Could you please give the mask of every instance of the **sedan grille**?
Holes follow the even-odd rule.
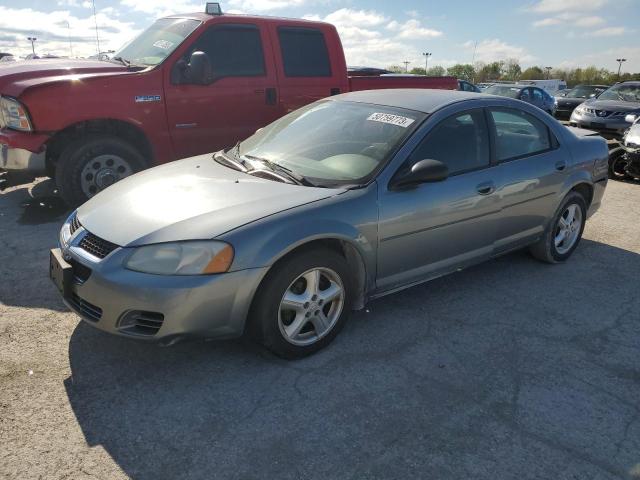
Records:
[[[80,240],[79,247],[94,256],[100,259],[103,259],[119,246],[100,238],[89,232]]]
[[[77,295],[74,292],[68,300],[71,305],[75,311],[83,317],[95,322],[99,321],[102,315],[102,309],[88,302]]]

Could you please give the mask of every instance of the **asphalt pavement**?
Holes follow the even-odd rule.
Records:
[[[284,361],[245,341],[192,342],[164,348],[113,337],[93,329],[65,308],[47,276],[49,248],[56,246],[57,232],[67,212],[51,191],[50,181],[41,181],[0,191],[0,479],[203,479],[627,479],[640,477],[640,184],[610,182],[602,208],[588,223],[582,243],[568,263],[554,266],[539,263],[522,251],[376,301],[354,315],[332,346],[316,355],[296,362]]]

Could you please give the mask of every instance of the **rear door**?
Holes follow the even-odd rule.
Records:
[[[545,228],[547,219],[551,216],[557,206],[557,196],[564,182],[567,165],[566,159],[567,155],[545,123],[538,117],[518,109],[499,107],[489,107],[488,112],[489,124],[493,142],[494,160],[499,165],[501,182],[498,186],[498,192],[500,197],[501,217],[498,227],[496,254],[528,243],[533,238],[540,235]]]
[[[183,83],[175,84],[167,76],[165,91],[169,127],[177,159],[213,151],[234,145],[236,141],[246,138],[257,130],[281,116],[283,112],[278,102],[277,76],[272,61],[273,55],[269,34],[264,27],[241,18],[230,18],[230,21],[213,24],[205,30],[186,51],[183,59],[188,62],[192,52],[201,51],[207,54],[212,67],[211,83],[204,85]]]
[[[269,27],[274,50],[276,67],[280,89],[280,101],[285,112],[289,112],[320,99],[333,95],[347,92],[348,88],[346,66],[342,49],[337,33],[333,27],[302,23],[298,24],[289,22],[281,24],[270,22]]]
[[[531,88],[532,92],[532,102],[535,106],[539,108],[544,109],[544,94],[542,90],[538,88]]]

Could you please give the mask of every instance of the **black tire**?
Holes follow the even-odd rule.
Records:
[[[89,194],[82,190],[82,171],[91,161],[99,157],[112,155],[117,156],[118,162],[122,161],[129,165],[118,179],[146,168],[146,161],[136,148],[127,142],[116,137],[104,135],[88,135],[71,142],[62,152],[56,164],[55,173],[55,180],[61,197],[70,207],[75,207],[83,203],[89,198],[100,191],[100,187],[95,187],[95,191]]]
[[[630,177],[624,172],[620,169],[623,157],[626,152],[623,148],[614,148],[609,153],[609,163],[608,174],[609,178],[617,180],[624,180]]]
[[[567,260],[580,243],[586,222],[587,206],[584,197],[578,192],[572,191],[564,198],[545,231],[543,235],[538,242],[530,247],[530,252],[538,260],[548,263],[560,263]],[[561,253],[557,249],[554,241],[560,218],[571,204],[576,204],[580,210],[582,218],[578,236],[574,243],[568,251]]]
[[[275,354],[286,359],[296,359],[310,355],[327,346],[339,333],[347,321],[352,308],[354,288],[352,279],[345,258],[333,250],[320,248],[302,250],[287,257],[277,264],[267,275],[259,288],[250,311],[247,331],[255,341],[261,343]],[[344,293],[342,309],[337,320],[331,329],[325,335],[308,345],[297,345],[290,342],[280,328],[280,303],[285,293],[295,280],[303,273],[315,268],[326,268],[331,270],[339,276],[344,288]]]

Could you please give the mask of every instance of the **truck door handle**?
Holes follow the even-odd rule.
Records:
[[[565,169],[566,167],[566,162],[564,161],[558,161],[555,165],[556,170],[561,171]]]
[[[480,184],[476,187],[477,191],[480,195],[488,195],[494,192],[495,190],[495,185],[493,182],[489,181],[490,182],[484,182]]]
[[[277,102],[277,93],[276,88],[266,88],[265,95],[265,100],[267,105],[275,105]]]

